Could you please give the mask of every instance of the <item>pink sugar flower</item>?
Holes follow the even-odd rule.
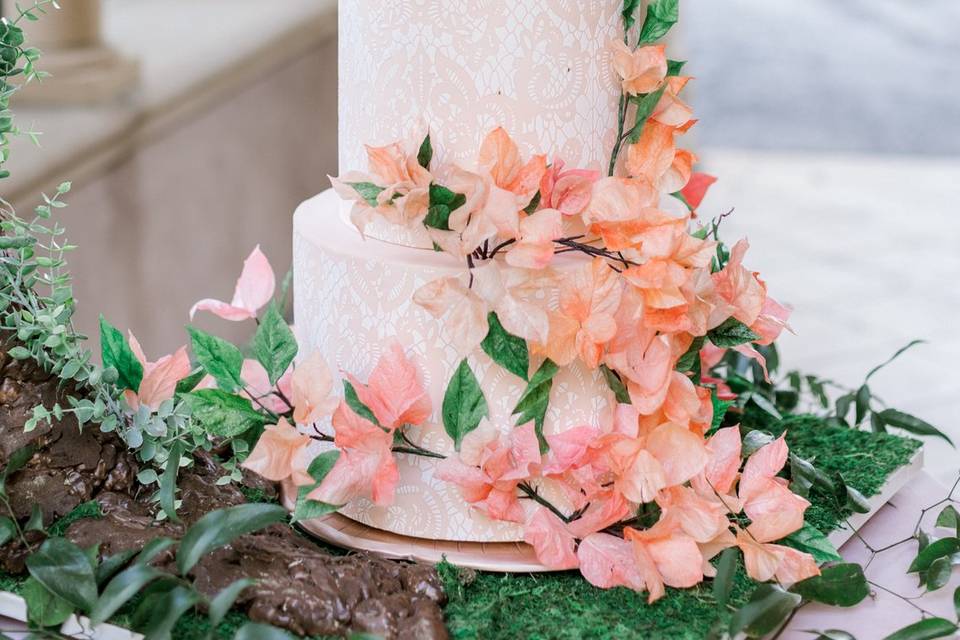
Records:
[[[659,196],[652,183],[645,179],[633,179],[613,177],[599,179],[593,186],[590,201],[583,214],[585,223],[589,225],[598,225],[630,222],[640,216],[643,209],[652,208],[657,204]]]
[[[236,285],[232,301],[228,303],[213,299],[204,299],[196,303],[190,310],[191,320],[198,311],[208,311],[226,320],[237,321],[256,318],[258,311],[270,301],[273,296],[275,288],[275,277],[273,269],[258,245],[244,262],[243,269]]]
[[[130,407],[135,411],[142,405],[155,410],[165,401],[173,398],[178,382],[188,376],[192,369],[185,345],[172,354],[164,356],[154,362],[148,361],[136,337],[130,331],[129,336],[129,343],[132,351],[143,367],[143,377],[137,390],[124,390],[124,397]]]
[[[352,374],[346,374],[354,388],[360,401],[372,411],[381,426],[391,431],[404,425],[420,425],[427,419],[432,411],[432,403],[420,380],[419,371],[407,357],[399,343],[394,341],[388,347],[371,373],[367,385],[361,384]]]
[[[634,552],[639,571],[648,592],[648,602],[652,603],[665,594],[665,585],[678,588],[688,588],[694,586],[703,580],[703,557],[695,540],[671,523],[662,520],[649,529],[641,531],[628,527],[624,530],[625,538],[633,543]]]
[[[309,437],[300,433],[283,418],[277,424],[267,426],[257,442],[253,450],[241,466],[264,478],[276,482],[280,482],[290,479],[297,487],[314,483],[308,471],[311,458],[308,448],[311,441]]]
[[[733,309],[732,316],[748,326],[754,324],[759,317],[764,305],[766,295],[765,288],[753,272],[746,269],[743,265],[743,258],[750,245],[745,238],[735,244],[730,253],[730,258],[722,270],[712,275],[717,293]],[[715,319],[711,319],[710,325],[716,326],[727,319],[720,317],[727,310],[722,308]]]
[[[473,290],[485,303],[488,310],[496,312],[501,323],[507,331],[528,341],[542,343],[547,340],[550,324],[545,302],[542,298],[542,292],[556,287],[556,274],[550,269],[533,270],[500,265],[498,261],[491,260],[473,270]]]
[[[716,177],[700,172],[693,172],[685,187],[681,191],[681,193],[691,209],[695,211],[700,205],[705,197],[709,187],[717,181]]]
[[[738,529],[736,536],[736,543],[744,554],[744,563],[748,575],[755,580],[763,582],[776,578],[777,581],[786,586],[807,578],[820,575],[820,570],[811,555],[786,546],[760,542],[748,533]]]
[[[492,519],[519,522],[525,522],[524,512],[517,495],[517,484],[538,472],[541,458],[533,421],[513,429],[504,437],[491,422],[484,419],[478,428],[466,435],[461,444],[460,456],[447,458],[438,465],[437,478],[458,485],[465,500],[478,510]]]
[[[628,94],[633,95],[645,94],[655,91],[663,81],[667,72],[667,63],[664,45],[645,46],[632,49],[620,40],[612,41],[613,67],[620,78],[623,91]]]
[[[617,327],[614,316],[620,304],[622,289],[622,284],[616,271],[610,268],[604,259],[598,257],[567,274],[560,284],[560,299],[559,310],[550,314],[550,334],[546,343],[536,348],[563,367],[578,357],[590,368],[597,368],[602,358],[605,344],[615,337]]]
[[[635,334],[634,339],[626,341],[622,351],[611,351],[606,358],[607,364],[624,378],[631,401],[636,409],[643,415],[653,414],[661,407],[667,394],[677,356],[674,352],[670,337],[648,330]]]
[[[751,537],[762,543],[770,542],[781,539],[803,527],[804,513],[811,503],[790,491],[785,480],[776,476],[786,463],[788,454],[787,446],[783,434],[778,439],[762,447],[747,460],[739,484],[739,498],[743,505],[744,513],[752,520],[747,530]]]
[[[542,269],[549,265],[554,257],[554,240],[560,238],[563,234],[561,212],[555,209],[543,209],[521,219],[519,223],[519,235],[518,240],[506,253],[506,262],[512,266],[532,269]]]
[[[627,149],[626,168],[629,175],[633,177],[646,179],[660,191],[666,190],[661,188],[661,184],[665,175],[673,165],[676,153],[675,138],[676,128],[653,120],[648,120],[645,125],[638,141],[634,144],[630,144]]]
[[[545,155],[535,155],[525,163],[521,160],[519,148],[503,127],[498,127],[487,135],[481,145],[478,158],[478,165],[488,172],[496,186],[517,195],[522,202],[529,203],[538,190],[543,176],[547,169]]]
[[[400,474],[391,451],[393,435],[356,414],[345,402],[341,402],[333,416],[332,422],[335,432],[334,442],[340,451],[337,461],[319,486],[308,494],[308,498],[335,505],[342,505],[358,497],[368,497],[376,504],[382,506],[392,504]]]
[[[564,171],[564,164],[562,160],[555,160],[552,165],[545,171],[540,183],[541,207],[558,209],[564,216],[571,216],[578,215],[585,210],[590,201],[594,183],[600,178],[600,171],[576,169]]]
[[[679,94],[691,78],[683,76],[672,76],[666,78],[666,85],[665,90],[650,117],[663,124],[675,127],[680,127],[688,123],[693,115],[693,111],[689,104],[679,98]]]
[[[442,319],[445,332],[450,338],[461,357],[465,357],[479,346],[488,333],[488,311],[486,303],[474,292],[469,289],[456,277],[451,276],[431,281],[414,292],[413,299],[416,304],[422,307],[436,318]]]
[[[636,591],[646,590],[646,583],[636,560],[632,543],[619,537],[603,533],[593,533],[582,540],[577,551],[577,556],[581,573],[586,580],[596,587],[607,589],[619,586],[626,587]]]
[[[560,570],[576,568],[579,563],[575,548],[576,544],[574,536],[570,533],[564,523],[558,517],[545,507],[538,507],[524,525],[524,541],[533,547],[538,560],[548,568]]]
[[[309,425],[323,418],[331,415],[337,407],[339,402],[332,394],[333,388],[333,378],[328,367],[319,351],[315,351],[295,368],[290,381],[291,401],[294,406],[294,420],[299,424]]]
[[[675,486],[662,490],[655,500],[662,510],[661,518],[675,525],[679,529],[699,543],[707,543],[715,539],[730,527],[726,515],[728,511],[720,501],[703,496],[690,487]]]

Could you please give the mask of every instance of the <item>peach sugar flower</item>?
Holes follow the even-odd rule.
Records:
[[[338,404],[338,400],[331,395],[333,388],[333,378],[320,352],[316,351],[297,366],[292,374],[290,382],[290,399],[294,406],[293,419],[299,424],[312,424],[324,417],[331,416]]]
[[[539,204],[543,207],[557,209],[565,216],[574,216],[582,213],[590,201],[593,184],[601,177],[599,171],[576,169],[564,171],[564,161],[556,159],[544,173],[540,186],[541,199]]]
[[[165,401],[173,398],[178,382],[188,376],[192,369],[186,347],[182,346],[173,354],[164,356],[153,362],[148,361],[139,342],[131,331],[129,335],[129,342],[131,349],[143,368],[143,377],[137,390],[128,389],[124,391],[124,398],[131,409],[136,410],[142,405],[155,410]]]
[[[354,388],[360,401],[372,411],[380,426],[390,431],[405,425],[419,425],[427,419],[432,411],[432,404],[429,396],[420,382],[418,370],[406,356],[400,344],[394,340],[388,347],[371,373],[367,384],[360,383],[352,374],[345,374]]]
[[[633,95],[645,94],[657,90],[666,77],[667,69],[667,63],[664,45],[645,46],[632,49],[620,40],[615,40],[611,45],[613,60],[613,67],[620,78],[623,91],[628,94]]]
[[[307,473],[313,455],[309,452],[310,438],[300,433],[285,420],[281,419],[277,424],[267,426],[250,454],[241,466],[271,481],[280,482],[290,479],[298,486],[312,484],[313,478]]]
[[[213,299],[204,299],[196,303],[191,309],[189,315],[192,320],[197,311],[209,311],[226,320],[237,321],[256,318],[258,311],[270,301],[273,296],[275,288],[275,277],[272,267],[258,245],[244,262],[243,269],[236,285],[232,301],[229,303]]]

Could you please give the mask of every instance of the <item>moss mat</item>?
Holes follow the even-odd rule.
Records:
[[[746,601],[754,585],[741,570],[736,577],[727,612],[718,612],[709,581],[694,589],[668,590],[666,596],[650,606],[645,596],[623,588],[603,590],[590,586],[575,572],[515,575],[477,573],[442,564],[439,568],[451,600],[444,611],[452,637],[459,640],[503,640],[521,638],[536,640],[597,640],[654,639],[689,640],[704,638],[714,625],[725,622],[731,611]],[[921,443],[915,440],[890,435],[827,427],[814,416],[794,416],[766,427],[776,435],[787,429],[787,439],[792,451],[811,460],[825,472],[842,474],[846,482],[867,496],[875,495],[891,473],[908,462]],[[814,491],[810,497],[812,503],[806,519],[826,533],[834,530],[851,514],[834,497]],[[179,640],[202,640],[210,629],[204,617],[188,615],[178,625],[173,634]],[[228,640],[246,617],[232,612],[217,630],[216,637]],[[0,573],[0,590],[19,592],[23,580]],[[64,521],[92,516],[89,505],[80,505],[88,512],[68,515],[50,529],[65,528]],[[122,625],[125,617],[119,616],[115,623]]]

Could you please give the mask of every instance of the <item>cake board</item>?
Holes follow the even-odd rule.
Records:
[[[372,527],[337,513],[333,513],[298,523],[308,534],[335,546],[352,550],[370,552],[386,558],[435,564],[445,560],[457,566],[498,573],[523,573],[557,571],[540,564],[532,547],[524,542],[482,542],[431,540],[398,534]],[[846,525],[835,529],[828,537],[834,547],[839,548],[863,526],[899,491],[922,472],[923,458],[922,448],[916,451],[908,463],[900,467],[889,476],[878,493],[867,499],[870,508],[868,512],[855,514],[846,520]],[[296,501],[296,492],[284,489],[281,503],[292,512]]]

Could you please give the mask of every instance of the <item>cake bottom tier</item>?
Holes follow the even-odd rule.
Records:
[[[349,372],[364,381],[386,347],[397,339],[422,373],[422,381],[431,398],[434,412],[426,423],[406,431],[413,441],[426,448],[444,454],[455,454],[453,444],[442,425],[441,406],[446,386],[461,360],[441,322],[412,302],[414,291],[435,278],[461,273],[463,267],[444,254],[364,238],[341,217],[341,201],[331,189],[299,205],[294,218],[294,250],[295,324],[303,358],[319,349],[334,373]],[[498,542],[522,540],[522,528],[516,524],[492,521],[466,504],[458,488],[435,477],[438,460],[396,453],[400,476],[394,504],[382,508],[362,498],[343,507],[342,514],[369,526],[409,536],[438,540]],[[599,373],[575,365],[563,368],[555,377],[544,429],[547,435],[585,424],[606,424],[612,410],[613,397]],[[487,399],[490,420],[503,430],[512,428],[517,420],[511,413],[527,384],[491,361],[479,348],[467,358]]]

